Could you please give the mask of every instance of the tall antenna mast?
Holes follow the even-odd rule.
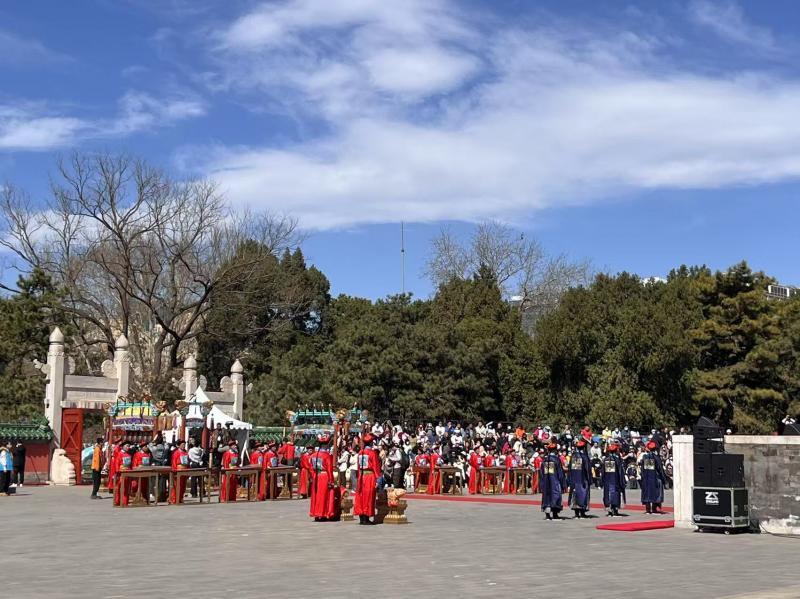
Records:
[[[401,293],[405,295],[405,259],[404,236],[404,223],[405,222],[401,221]]]

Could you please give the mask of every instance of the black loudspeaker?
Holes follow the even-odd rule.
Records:
[[[711,453],[694,454],[694,487],[705,487],[712,486],[712,478]]]
[[[713,421],[705,417],[701,417],[698,421],[694,428],[693,434],[695,439],[722,439],[724,436],[724,430]]]
[[[711,456],[711,486],[716,487],[744,487],[744,476],[743,455],[738,454],[714,453],[709,455]],[[695,486],[701,486],[696,483]]]
[[[710,439],[702,439],[695,437],[693,440],[693,449],[695,454],[702,454],[719,453],[723,451],[724,445],[722,441]]]
[[[792,424],[786,424],[784,430],[783,435],[800,435],[800,423],[796,423]]]

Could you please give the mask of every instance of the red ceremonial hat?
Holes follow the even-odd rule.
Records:
[[[234,440],[230,440],[228,443],[229,446],[233,446],[236,445],[236,441]]]
[[[546,445],[547,449],[557,449],[557,444],[554,442],[556,441],[551,441]]]
[[[656,442],[651,440],[647,442],[646,447],[647,450],[653,450],[657,448],[658,446]]]
[[[326,444],[330,442],[330,435],[326,434],[322,434],[318,436],[318,441],[322,444]]]
[[[579,447],[585,447],[586,443],[586,440],[582,438],[579,438],[576,442],[576,446]]]
[[[370,433],[368,433],[364,435],[363,438],[364,443],[372,443],[374,440],[374,436]]]
[[[616,443],[612,443],[607,447],[607,451],[612,452],[616,452],[619,448],[619,447]]]

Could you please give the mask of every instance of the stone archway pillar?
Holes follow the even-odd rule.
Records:
[[[60,447],[62,420],[62,400],[64,395],[65,379],[65,363],[64,336],[59,327],[55,327],[49,338],[49,346],[47,358],[47,381],[45,403],[45,414],[53,434],[53,440],[55,447]]]

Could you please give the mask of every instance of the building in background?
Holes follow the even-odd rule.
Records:
[[[800,289],[791,286],[776,284],[774,285],[768,285],[766,294],[769,299],[787,300],[799,293]]]

